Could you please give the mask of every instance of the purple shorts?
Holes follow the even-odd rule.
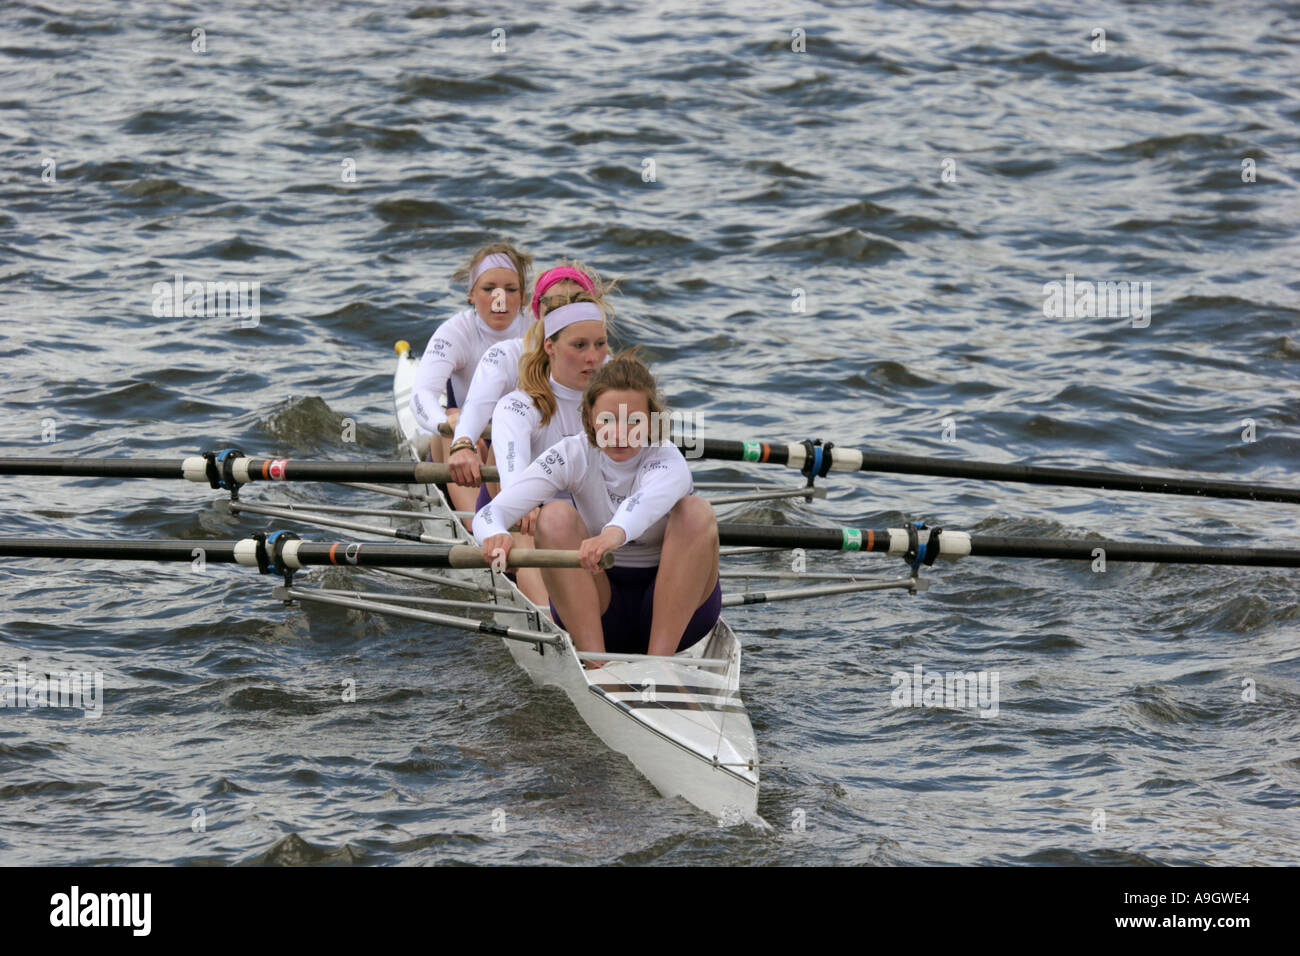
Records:
[[[655,587],[658,567],[640,568],[621,568],[616,566],[605,571],[611,590],[610,604],[601,618],[606,652],[647,654],[650,637]],[[677,646],[679,652],[692,646],[711,632],[720,615],[722,594],[719,580],[712,592],[693,614]],[[552,601],[550,607],[554,621],[560,628],[564,626]]]

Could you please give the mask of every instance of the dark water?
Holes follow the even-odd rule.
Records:
[[[836,442],[945,457],[1152,470],[1293,485],[1300,454],[1300,303],[1297,264],[1300,21],[1293,3],[750,5],[261,3],[6,5],[0,15],[0,342],[3,454],[177,456],[236,442],[252,453],[369,458],[395,455],[389,393],[394,339],[424,340],[462,301],[446,277],[476,245],[509,234],[546,262],[574,255],[621,279],[619,339],[647,346],[674,405],[704,412],[712,434]],[[266,580],[241,569],[0,562],[0,666],[104,673],[104,716],[64,710],[5,711],[0,728],[0,863],[196,863],[1295,863],[1300,793],[1300,620],[1294,571],[1110,565],[1105,575],[1065,564],[974,560],[935,571],[927,594],[860,596],[732,611],[747,648],[743,690],[767,761],[759,810],[776,829],[728,828],[658,794],[623,760],[596,743],[559,694],[535,690],[497,643],[343,611],[279,607]],[[886,476],[840,476],[811,516],[784,504],[736,511],[737,519],[884,526],[908,517],[976,531],[1300,547],[1293,507]],[[254,526],[214,514],[209,489],[165,483],[4,478],[0,520],[4,535],[236,537]],[[999,674],[999,713],[891,707],[891,674],[918,666]],[[260,282],[260,320],[154,316],[152,286],[185,278]],[[1150,319],[1045,316],[1043,285],[1066,278],[1151,283]],[[808,569],[904,570],[879,558],[815,558]]]

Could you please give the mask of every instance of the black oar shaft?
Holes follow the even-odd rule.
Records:
[[[864,451],[836,447],[822,453],[821,463],[827,471],[859,471],[1037,484],[1247,500],[1300,503],[1300,489],[1209,479],[1188,479],[1148,475],[1133,475],[1094,469],[1076,469],[1048,466],[959,461],[939,458]],[[681,443],[683,450],[697,457],[728,461],[766,462],[802,468],[807,456],[803,446],[777,442],[704,439]]]
[[[1210,479],[1183,479],[1160,476],[1126,474],[1101,470],[977,462],[965,462],[881,453],[863,453],[862,471],[921,475],[1061,486],[1232,499],[1300,503],[1300,490]]]
[[[447,464],[427,462],[361,462],[255,458],[234,456],[239,468],[234,472],[239,483],[263,481],[381,482],[427,484],[446,483],[450,478]],[[202,482],[208,481],[203,460],[197,457],[186,459],[46,458],[0,457],[0,475],[125,478],[185,479]],[[482,466],[481,471],[484,481],[497,481],[499,476],[494,466]]]
[[[951,530],[939,533],[939,557],[959,558],[964,556],[1093,560],[1101,548],[1107,561],[1283,567],[1300,567],[1300,550],[1181,545],[1089,539],[981,536]],[[872,551],[902,555],[918,544],[933,550],[936,528],[910,532],[906,529],[826,529],[720,523],[719,534],[721,545],[840,551]]]
[[[725,523],[719,524],[720,546],[731,546],[791,548],[844,551],[862,550],[889,551],[889,532],[879,531],[868,532],[855,529],[830,529]]]
[[[971,556],[1084,560],[1094,560],[1099,548],[1107,561],[1128,561],[1158,563],[1203,564],[1275,567],[1300,567],[1300,550],[1153,544],[1094,539],[1060,539],[1017,537],[971,536]]]
[[[125,539],[38,539],[0,538],[0,557],[54,558],[67,559],[166,561],[193,561],[198,551],[207,563],[236,563],[234,540],[170,539],[141,540]]]
[[[184,477],[183,471],[184,459],[130,459],[62,457],[36,457],[30,458],[0,457],[0,473],[5,475],[179,479]]]

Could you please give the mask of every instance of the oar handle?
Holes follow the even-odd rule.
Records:
[[[450,467],[444,463],[422,462],[416,466],[415,476],[415,483],[430,484],[451,484]],[[482,465],[480,469],[481,478],[485,482],[496,482],[500,480],[497,466]]]
[[[508,556],[508,566],[514,568],[538,568],[567,569],[580,568],[577,551],[546,549],[512,548]],[[481,549],[466,545],[453,547],[453,552],[463,548],[474,553],[475,557],[471,559],[466,555],[466,564],[452,564],[453,567],[478,568],[489,566],[483,561]],[[599,567],[604,568],[612,567],[614,560],[614,552],[608,552],[600,558]]]

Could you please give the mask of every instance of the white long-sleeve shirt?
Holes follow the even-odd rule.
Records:
[[[479,361],[465,395],[457,391],[457,397],[460,402],[460,413],[453,440],[466,438],[477,441],[491,419],[497,402],[505,395],[515,390],[518,384],[519,364],[523,349],[523,339],[510,339],[489,348]]]
[[[458,313],[437,328],[424,351],[412,391],[410,407],[421,430],[434,435],[439,424],[447,419],[439,400],[450,380],[458,402],[468,394],[471,379],[480,359],[492,346],[523,335],[530,321],[521,311],[507,328],[499,332],[492,329],[480,318],[476,309],[471,307]]]
[[[503,397],[517,388],[520,362],[524,347],[522,339],[511,339],[492,347],[482,357],[471,381],[467,396],[456,393],[461,405],[454,441],[466,437],[476,441],[492,419],[496,404]],[[612,355],[606,354],[605,362],[611,361]]]
[[[585,435],[581,417],[581,401],[583,392],[563,386],[551,378],[550,384],[558,409],[544,426],[541,422],[541,414],[526,391],[516,389],[498,400],[492,416],[493,443],[502,491],[510,487],[542,452],[566,436]]]
[[[679,449],[670,443],[646,446],[625,463],[614,462],[601,450],[591,445],[585,433],[566,437],[551,446],[517,478],[515,482],[475,514],[472,530],[480,544],[495,535],[507,533],[509,528],[534,508],[564,492],[569,492],[590,537],[613,525],[619,527],[628,541],[614,552],[616,567],[654,567],[659,563],[669,512],[677,502],[693,492],[692,474]]]

